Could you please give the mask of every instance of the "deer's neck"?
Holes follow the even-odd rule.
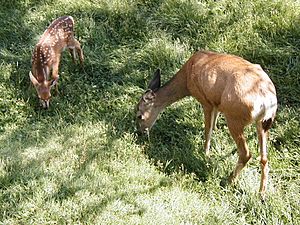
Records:
[[[157,98],[156,105],[161,109],[162,109],[183,98],[190,95],[190,94],[187,88],[187,79],[186,74],[184,70],[180,70],[177,74],[162,87],[156,92],[156,100]]]

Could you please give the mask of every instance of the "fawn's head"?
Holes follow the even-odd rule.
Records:
[[[155,122],[160,111],[160,108],[155,104],[157,100],[156,92],[160,87],[161,83],[160,74],[160,70],[158,69],[155,73],[153,78],[150,82],[148,88],[148,89],[142,96],[136,108],[137,108],[136,118],[138,130],[143,133],[148,133],[151,128]]]
[[[39,82],[32,74],[30,71],[29,75],[30,79],[34,86],[37,92],[39,100],[41,105],[44,109],[48,109],[51,96],[51,88],[57,83],[57,79],[53,79],[49,81],[45,80],[43,82]]]

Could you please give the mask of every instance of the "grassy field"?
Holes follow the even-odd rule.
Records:
[[[300,224],[300,129],[299,125],[300,117],[300,5],[299,1],[235,0],[76,0],[10,0],[1,3],[0,14],[0,224],[227,224]],[[260,172],[255,127],[249,127],[246,132],[249,146],[254,157],[243,171],[237,185],[223,187],[219,184],[232,170],[237,160],[236,147],[229,134],[224,118],[219,118],[218,128],[213,134],[211,158],[207,159],[203,156],[204,134],[203,112],[200,105],[192,98],[186,98],[166,109],[151,131],[149,138],[138,137],[135,128],[135,106],[156,69],[161,67],[163,83],[170,79],[187,59],[198,49],[204,49],[235,54],[261,65],[270,76],[277,88],[279,105],[276,121],[270,133],[269,149],[270,175],[267,198],[263,203],[258,194]],[[59,95],[54,96],[49,111],[40,109],[35,91],[30,82],[28,73],[31,68],[30,60],[32,51],[40,36],[52,20],[63,15],[72,15],[76,21],[76,36],[81,43],[85,54],[84,69],[74,65],[68,54],[63,54],[60,70]]]

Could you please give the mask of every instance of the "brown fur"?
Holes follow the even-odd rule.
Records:
[[[56,84],[59,77],[58,73],[61,54],[64,48],[68,48],[71,53],[74,63],[76,56],[76,51],[78,55],[82,65],[83,61],[83,53],[79,43],[74,37],[74,19],[70,16],[64,16],[54,20],[51,24],[46,30],[35,47],[34,51],[32,55],[32,69],[30,74],[30,78],[36,89],[39,97],[44,108],[49,108],[49,100],[51,96],[50,90],[52,86]],[[52,79],[53,80],[49,81],[49,75],[52,69]]]
[[[277,107],[276,91],[272,82],[268,76],[259,65],[251,63],[237,56],[206,51],[199,51],[192,56],[182,67],[173,78],[162,87],[158,86],[156,80],[160,79],[160,74],[158,70],[149,86],[150,89],[143,95],[137,106],[137,113],[138,127],[142,132],[149,131],[156,120],[158,115],[164,108],[173,103],[186,96],[193,96],[201,103],[204,111],[205,119],[205,152],[209,155],[210,142],[212,130],[215,126],[219,112],[223,113],[226,119],[229,130],[238,148],[239,159],[237,165],[230,178],[230,182],[234,182],[241,171],[251,157],[243,132],[245,127],[252,122],[256,123],[261,155],[262,174],[260,192],[264,193],[266,188],[267,176],[267,150],[266,146],[267,136],[267,131],[270,127],[275,116]]]

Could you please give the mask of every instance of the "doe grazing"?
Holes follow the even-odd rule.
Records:
[[[51,93],[50,92],[52,87],[57,84],[59,76],[58,72],[61,54],[64,49],[67,48],[71,54],[74,64],[76,57],[76,53],[78,54],[81,65],[83,64],[83,58],[84,60],[83,52],[78,41],[74,38],[74,19],[70,16],[62,16],[53,21],[50,25],[45,31],[36,45],[32,55],[32,69],[29,74],[30,79],[34,86],[36,90],[41,103],[42,107],[46,109],[49,108],[49,101],[51,97]],[[49,80],[49,75],[52,71],[52,78],[53,79]]]
[[[150,81],[148,89],[142,96],[137,106],[137,119],[138,129],[144,133],[148,133],[162,110],[171,104],[186,96],[193,96],[200,102],[204,110],[205,122],[205,154],[209,154],[211,136],[213,128],[216,126],[217,118],[220,112],[224,114],[230,133],[237,146],[238,152],[238,161],[236,166],[229,178],[229,182],[234,182],[251,157],[244,135],[244,128],[248,125],[254,122],[256,125],[260,154],[261,172],[260,192],[263,196],[265,194],[268,176],[267,141],[268,131],[273,123],[277,108],[277,104],[276,91],[274,85],[269,77],[258,64],[253,64],[237,56],[206,51],[199,51],[194,54],[182,67],[171,80],[161,87],[160,74],[160,70],[156,71],[153,79]]]

